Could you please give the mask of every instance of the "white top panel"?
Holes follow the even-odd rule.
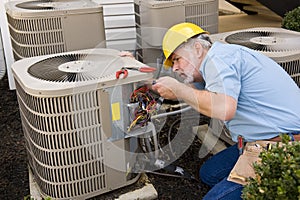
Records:
[[[32,95],[44,97],[63,96],[71,94],[89,91],[97,89],[112,87],[119,85],[141,81],[147,80],[153,77],[153,73],[144,73],[134,70],[129,70],[126,78],[116,79],[116,72],[123,67],[141,67],[146,65],[132,58],[119,56],[119,51],[112,49],[104,49],[98,48],[57,54],[27,58],[17,61],[12,65],[12,69],[14,76],[17,81],[26,92]],[[69,81],[69,79],[64,79],[58,78],[61,74],[68,77],[76,75],[79,77],[86,77],[88,78],[78,81]],[[35,76],[31,75],[30,70],[33,71],[32,67],[36,73],[38,71],[43,78]],[[54,60],[59,61],[60,62],[53,62],[53,65],[40,65],[46,63],[50,63]],[[45,67],[45,72],[43,72],[43,67]],[[76,59],[67,59],[71,57]],[[44,74],[48,78],[44,78]],[[80,56],[85,55],[84,58]]]
[[[137,1],[136,3],[144,5],[150,8],[157,8],[155,9],[161,8],[177,6],[185,4],[183,0],[176,0],[166,1],[150,0],[142,0],[138,3]],[[174,14],[176,14],[175,12]]]
[[[74,0],[70,1],[64,1],[50,2],[44,1],[46,2],[36,1],[11,1],[5,4],[5,6],[7,13],[12,16],[17,17],[17,16],[22,17],[33,17],[49,15],[53,16],[54,15],[67,15],[77,13],[77,14],[82,13],[86,13],[87,11],[91,13],[94,12],[102,12],[103,8],[102,9],[102,5],[96,3],[90,0],[81,0],[77,1]]]

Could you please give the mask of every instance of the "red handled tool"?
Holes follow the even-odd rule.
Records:
[[[244,144],[244,140],[242,136],[240,134],[238,137],[238,148],[240,156],[242,153],[243,155]]]
[[[135,70],[146,73],[150,73],[156,71],[156,68],[146,66],[144,67],[123,67],[119,70],[116,73],[116,78],[119,79],[121,74],[123,74],[123,79],[127,77],[128,75],[128,70]]]
[[[124,68],[121,69],[116,72],[116,78],[119,79],[120,75],[123,74],[123,78],[126,78],[128,75],[128,70]]]

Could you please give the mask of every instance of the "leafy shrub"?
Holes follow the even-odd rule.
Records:
[[[255,178],[250,178],[248,184],[244,188],[242,194],[242,198],[246,200],[274,200],[278,199],[283,200],[289,200],[300,199],[300,142],[295,142],[289,143],[289,136],[286,135],[282,136],[283,145],[279,145],[279,143],[273,145],[271,149],[261,152],[259,156],[261,159],[261,163],[254,163]]]
[[[300,6],[286,13],[282,21],[282,28],[284,28],[286,29],[300,32]]]

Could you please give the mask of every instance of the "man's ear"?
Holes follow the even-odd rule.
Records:
[[[197,41],[194,43],[194,47],[196,51],[197,56],[200,57],[202,56],[203,52],[203,48],[201,44],[199,44],[201,43]]]

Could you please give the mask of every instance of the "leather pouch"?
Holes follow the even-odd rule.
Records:
[[[276,143],[277,142],[267,141],[256,141],[254,142],[249,142],[245,145],[243,153],[239,158],[234,167],[230,173],[228,178],[227,180],[238,183],[244,185],[248,184],[247,183],[247,179],[251,177],[255,178],[255,172],[253,167],[253,163],[258,162],[260,162],[261,159],[259,157],[260,152],[267,149],[268,145]]]

